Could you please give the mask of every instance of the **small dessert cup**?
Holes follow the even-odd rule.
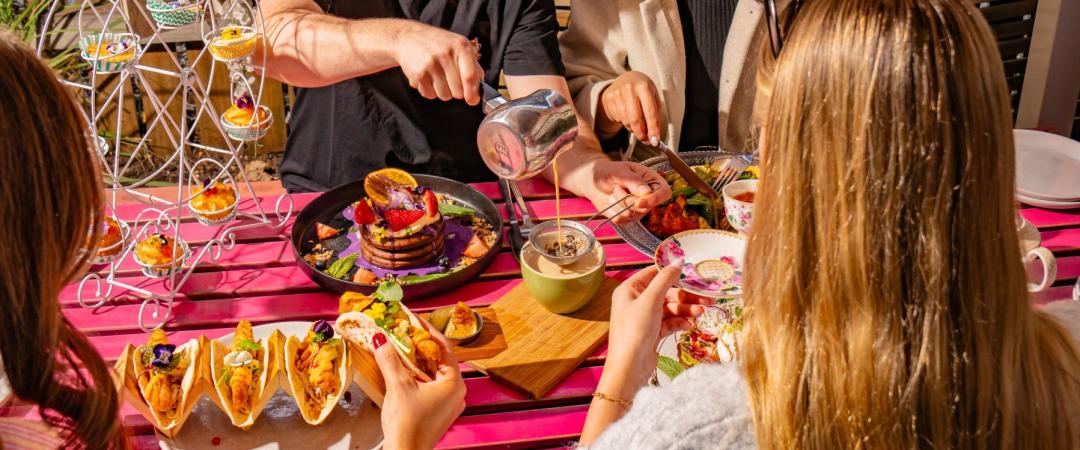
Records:
[[[118,259],[122,255],[130,236],[130,228],[128,224],[113,217],[116,222],[120,230],[121,238],[120,240],[98,248],[93,260],[91,264],[98,265],[105,265],[110,264]]]
[[[734,182],[727,185],[722,189],[726,217],[730,225],[737,231],[742,234],[748,234],[751,229],[751,225],[754,203],[738,200],[735,198],[746,193],[756,194],[758,180],[754,179],[747,179]]]
[[[264,105],[259,105],[258,108],[264,113],[265,117],[262,121],[250,124],[236,124],[226,120],[224,112],[221,117],[221,122],[223,127],[231,139],[239,141],[255,141],[265,137],[271,127],[273,120],[273,115],[270,109]]]
[[[177,239],[177,246],[180,250],[180,254],[174,256],[172,260],[166,263],[152,264],[143,261],[140,257],[138,251],[134,252],[134,258],[136,262],[141,268],[144,275],[151,278],[164,278],[168,277],[178,270],[182,268],[184,263],[191,253],[190,249],[187,243],[181,239]]]
[[[190,200],[188,203],[188,209],[200,224],[209,226],[214,225],[218,225],[226,223],[232,220],[236,216],[239,202],[239,197],[233,188],[233,194],[234,198],[232,203],[228,206],[215,210],[199,210]]]
[[[131,33],[95,33],[83,37],[79,42],[82,58],[91,64],[95,72],[105,74],[120,72],[128,68],[136,61],[136,57],[139,51],[139,37]]]
[[[160,1],[156,0],[148,0],[146,6],[151,16],[161,29],[167,29],[177,28],[192,24],[197,20],[202,8],[201,4],[196,2],[183,0]]]
[[[441,333],[445,333],[451,316],[456,305],[449,305],[437,309],[432,312],[428,319],[430,324]],[[475,310],[471,310],[476,322],[476,328],[475,332],[469,335],[455,338],[443,335],[449,343],[456,346],[466,345],[476,340],[480,335],[484,325],[484,319],[482,315]]]
[[[200,211],[189,204],[188,209],[200,224],[209,226],[214,225],[220,225],[228,222],[235,218],[237,211],[238,199],[231,205],[222,209],[214,211]]]
[[[253,28],[244,26],[234,26],[232,27],[226,27],[216,34],[212,32],[205,37],[209,49],[214,58],[219,61],[226,62],[234,61],[248,57],[252,55],[256,47],[257,39],[258,35]]]

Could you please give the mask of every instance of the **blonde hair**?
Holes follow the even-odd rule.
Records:
[[[762,68],[769,111],[763,116],[767,150],[747,258],[746,331],[742,356],[751,399],[758,445],[766,449],[898,448],[1077,448],[1080,411],[1080,359],[1069,335],[1049,317],[1034,308],[1027,292],[1014,217],[1014,152],[1009,105],[999,52],[987,23],[968,0],[807,0],[794,19],[777,60],[766,47]]]

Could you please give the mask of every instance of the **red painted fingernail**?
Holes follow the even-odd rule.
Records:
[[[386,343],[386,337],[383,333],[379,333],[372,337],[372,343],[374,348],[377,349]]]

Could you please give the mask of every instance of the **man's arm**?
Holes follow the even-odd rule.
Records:
[[[265,34],[267,38],[266,61],[267,74],[276,79],[299,87],[318,87],[400,66],[413,87],[427,98],[464,99],[472,105],[480,101],[478,85],[483,73],[475,59],[475,51],[466,38],[451,32],[404,19],[382,18],[351,20],[325,14],[313,0],[263,0],[261,5],[265,20]],[[261,62],[261,55],[254,59]]]
[[[578,116],[578,136],[572,147],[557,158],[560,187],[587,198],[600,210],[630,193],[634,194],[633,206],[627,213],[613,219],[620,223],[636,220],[656,206],[669,198],[671,194],[669,185],[656,173],[636,163],[610,160],[600,149],[599,142],[591,125]],[[505,76],[510,98],[524,97],[539,89],[550,89],[562,95],[568,102],[572,102],[566,81],[563,77],[552,75],[532,75],[528,76]],[[541,176],[550,181],[554,181],[554,173],[550,167]],[[658,190],[653,192],[648,182],[656,182]]]

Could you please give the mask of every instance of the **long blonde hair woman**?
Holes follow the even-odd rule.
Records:
[[[1080,363],[1072,339],[1052,319],[1031,307],[1014,219],[1014,153],[1009,106],[1000,57],[989,27],[969,1],[899,0],[873,1],[809,1],[792,22],[790,35],[775,63],[767,51],[766,66],[775,64],[771,103],[765,124],[768,154],[754,229],[769,230],[753,237],[749,247],[747,332],[743,355],[759,444],[767,448],[1076,448],[1080,402]]]
[[[613,321],[608,363],[583,434],[583,442],[604,448],[757,447],[774,449],[907,448],[1079,448],[1080,364],[1073,338],[1053,318],[1035,309],[1026,291],[1014,213],[1014,153],[1008,101],[998,51],[987,23],[968,0],[807,0],[783,31],[783,46],[776,57],[766,48],[763,92],[771,92],[763,123],[765,159],[748,253],[745,328],[741,371],[731,365],[696,368],[683,373],[670,387],[641,390],[630,413],[596,439],[616,410],[638,390],[641,371],[649,370],[647,357],[658,327],[635,336],[617,328],[640,314],[659,319],[656,310],[617,309],[622,299],[617,295],[612,311],[628,314]],[[623,288],[633,303],[661,304],[656,289]],[[676,275],[661,272],[651,284],[668,287]],[[1078,306],[1074,301],[1064,307],[1066,319],[1076,321]],[[638,338],[632,344],[616,341],[616,334]],[[631,283],[639,287],[653,275],[649,272]]]

